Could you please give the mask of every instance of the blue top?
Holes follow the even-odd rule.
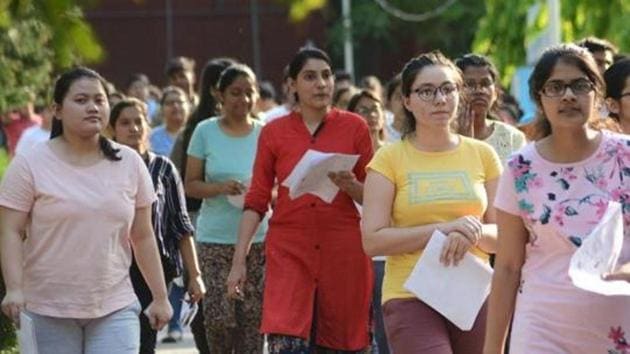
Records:
[[[175,138],[168,133],[164,124],[162,124],[151,131],[149,139],[150,143],[150,150],[155,153],[159,155],[166,156],[170,156],[175,140]]]
[[[232,179],[247,183],[251,178],[257,147],[257,141],[263,124],[255,120],[253,129],[247,136],[239,137],[233,137],[226,134],[220,127],[218,117],[202,121],[193,132],[187,152],[189,156],[202,160],[204,164],[204,180],[208,182],[220,182]],[[238,207],[229,202],[225,195],[220,195],[204,199],[200,211],[197,221],[196,241],[207,243],[232,244],[237,243],[237,234],[242,214],[242,207]],[[268,217],[266,215],[260,224],[253,242],[262,242],[266,233]]]

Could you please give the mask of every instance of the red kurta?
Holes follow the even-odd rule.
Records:
[[[277,200],[266,238],[266,267],[262,325],[261,332],[308,338],[314,313],[318,345],[341,350],[358,350],[368,346],[369,318],[372,281],[371,261],[363,252],[359,225],[360,217],[350,196],[340,191],[330,205],[309,194],[290,200],[288,188],[280,185]],[[361,182],[365,180],[365,168],[373,153],[368,127],[362,118],[352,113],[333,109],[325,118],[313,137],[307,129],[299,113],[292,113],[265,126],[260,134],[251,187],[246,197],[245,206],[262,214],[267,211],[275,179],[280,183],[285,180],[308,148],[323,152],[334,152],[361,155],[353,171]]]

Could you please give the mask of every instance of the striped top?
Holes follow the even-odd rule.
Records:
[[[146,162],[153,184],[157,199],[152,206],[152,223],[164,269],[166,275],[178,276],[182,271],[182,263],[178,245],[183,235],[192,235],[194,229],[186,209],[185,195],[182,181],[173,163],[166,157],[149,152],[147,152]]]

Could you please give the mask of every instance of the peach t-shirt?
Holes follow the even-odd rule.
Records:
[[[76,318],[94,318],[103,316],[133,303],[136,299],[129,277],[129,269],[132,257],[129,237],[135,209],[150,206],[155,198],[151,178],[140,156],[135,151],[117,144],[121,161],[102,160],[90,166],[82,167],[73,166],[60,159],[51,149],[48,143],[42,143],[27,153],[15,157],[8,168],[0,187],[0,205],[12,209],[29,213],[26,239],[23,250],[23,288],[27,309],[32,312],[53,317]]]

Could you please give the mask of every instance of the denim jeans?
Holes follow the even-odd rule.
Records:
[[[168,331],[178,331],[182,332],[182,329],[180,321],[180,316],[181,312],[182,302],[186,293],[186,289],[184,287],[177,285],[175,281],[171,283],[171,287],[169,293],[169,301],[173,309],[173,315],[171,319],[168,324]]]
[[[130,305],[100,318],[88,319],[59,318],[40,315],[27,311],[26,314],[32,317],[39,354],[108,354],[112,353],[123,354],[138,354],[140,332],[138,316],[141,308],[140,303],[136,301]]]

